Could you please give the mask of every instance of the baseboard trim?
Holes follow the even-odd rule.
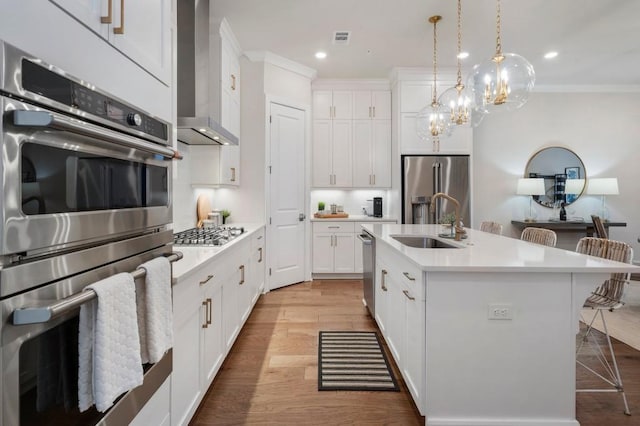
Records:
[[[485,418],[436,418],[427,416],[426,424],[429,426],[579,426],[579,422],[576,420],[545,419],[545,418],[534,419],[510,418],[501,418],[497,419]]]
[[[364,274],[360,273],[338,274],[333,273],[312,273],[312,280],[322,280],[345,279],[362,279]]]

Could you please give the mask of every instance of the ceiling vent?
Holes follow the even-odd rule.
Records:
[[[335,31],[333,37],[333,44],[340,45],[345,45],[349,44],[351,32],[349,31]]]

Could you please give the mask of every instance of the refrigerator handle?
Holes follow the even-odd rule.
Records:
[[[433,167],[433,186],[434,184],[433,192],[434,194],[442,191],[441,173],[441,163],[437,162],[434,162]],[[440,221],[441,206],[442,200],[440,199],[435,200],[436,204],[435,208],[435,212],[433,216],[434,220],[433,224],[438,224]]]

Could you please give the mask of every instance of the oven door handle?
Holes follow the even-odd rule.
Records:
[[[27,307],[15,309],[12,316],[12,321],[13,325],[21,325],[39,323],[46,323],[68,312],[97,297],[95,290],[89,289],[74,294],[48,306],[40,307]],[[174,252],[167,257],[170,262],[174,262],[183,258],[182,252]],[[134,279],[143,277],[146,273],[145,268],[139,268],[131,273]]]
[[[53,112],[44,111],[22,110],[17,110],[13,112],[13,125],[23,127],[38,127],[49,128],[66,131],[76,134],[87,136],[103,141],[114,143],[127,147],[159,155],[168,159],[174,158],[177,154],[174,150],[102,127]]]

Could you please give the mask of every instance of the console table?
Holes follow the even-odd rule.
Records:
[[[528,222],[520,220],[512,220],[511,223],[515,226],[522,229],[526,227],[536,227],[554,230],[554,231],[575,232],[584,232],[588,236],[594,236],[595,232],[595,227],[592,222],[580,221],[544,221]],[[608,233],[608,227],[626,227],[626,222],[610,222],[602,222]]]

